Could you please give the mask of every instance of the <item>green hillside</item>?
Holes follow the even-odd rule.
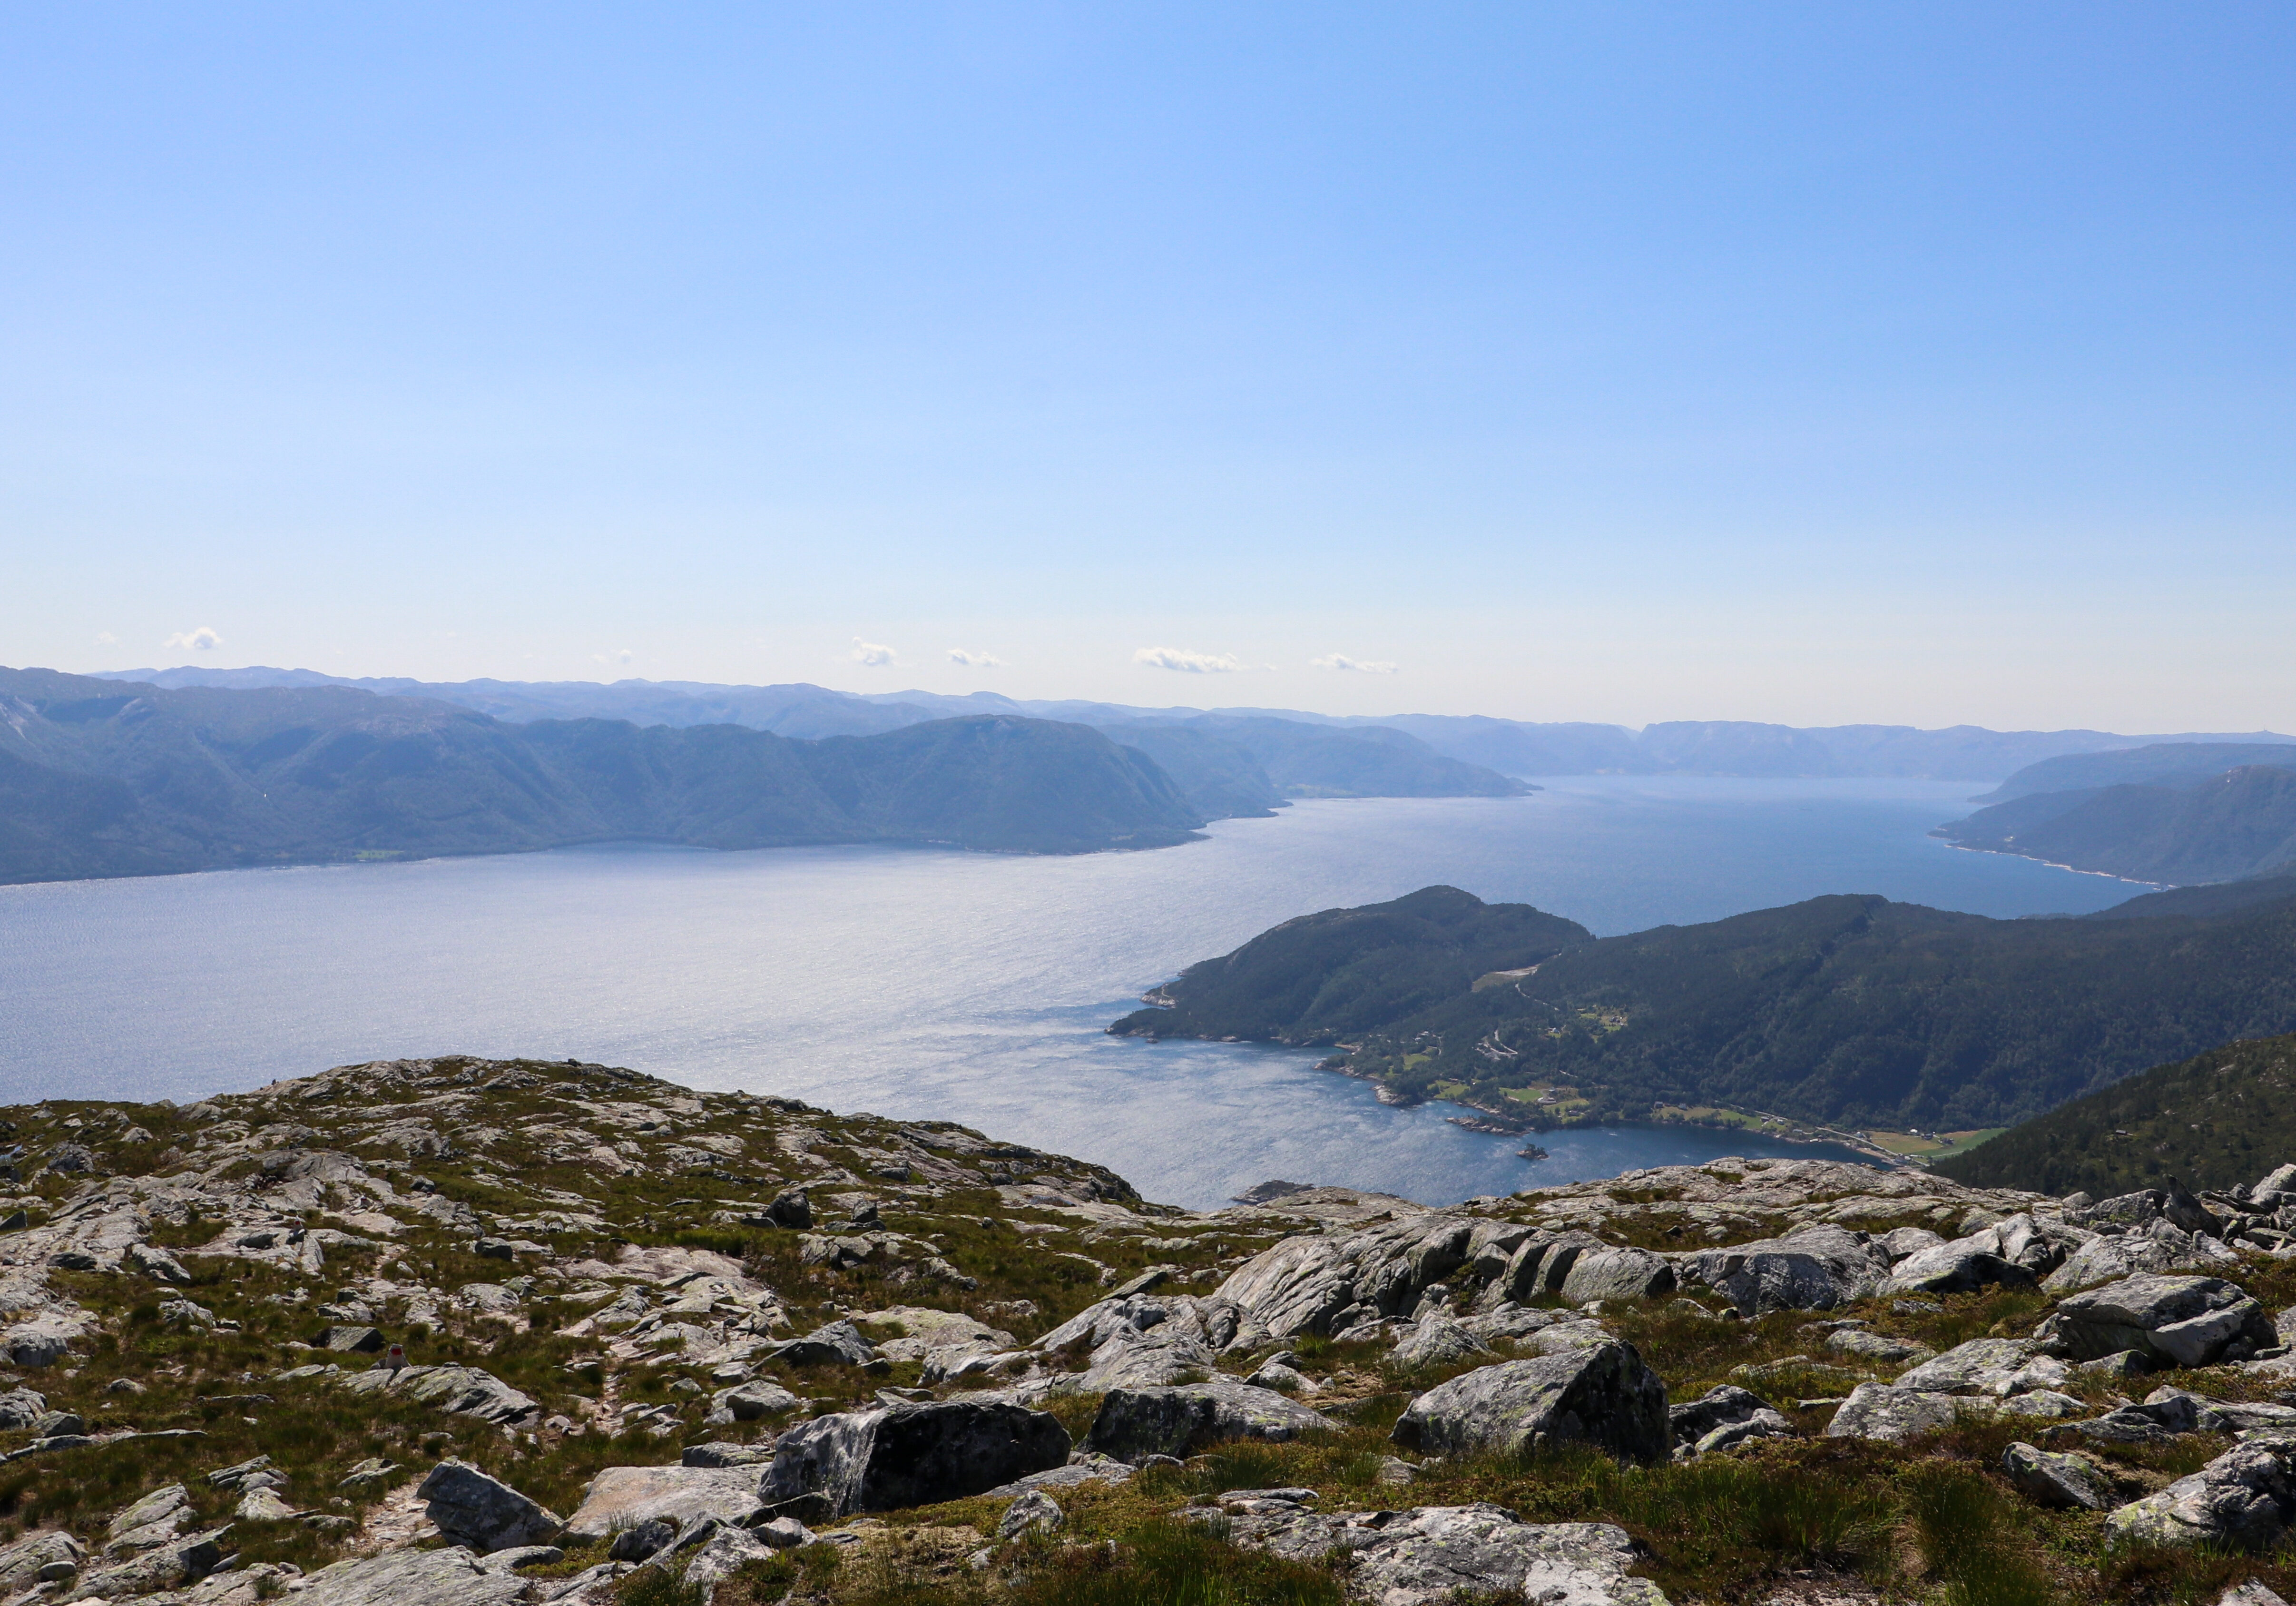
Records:
[[[1329,1042],[1422,1009],[1465,990],[1486,973],[1536,964],[1592,935],[1578,924],[1519,904],[1489,905],[1455,888],[1436,885],[1383,904],[1324,911],[1284,922],[1226,956],[1198,963],[1152,995],[1160,1006],[1137,1011],[1108,1028],[1119,1035],[1235,1037],[1294,1042]]]
[[[1254,968],[1241,961],[1291,928],[1279,927],[1221,961],[1217,989],[1191,971],[1172,987],[1187,1009],[1128,1017],[1117,1029],[1344,1044],[1349,1069],[1409,1095],[1452,1095],[1537,1119],[1605,1120],[1648,1116],[1654,1106],[1735,1107],[1838,1125],[1958,1131],[2007,1125],[2146,1068],[2232,1041],[2296,1030],[2296,896],[2217,912],[2125,918],[2001,920],[1842,894],[1708,923],[1570,943],[1527,975],[1475,991],[1463,964],[1443,968],[1440,935],[1408,935],[1371,955],[1294,944],[1298,965]],[[1311,1018],[1297,1003],[1346,976],[1357,1004],[1345,1012]],[[1414,976],[1383,1019],[1374,1019],[1386,997],[1362,977],[1382,965]],[[1377,914],[1393,905],[1313,917],[1339,929],[1346,914]],[[1449,991],[1430,1002],[1415,1002],[1439,976]]]
[[[2012,1187],[2062,1195],[2082,1190],[2100,1198],[2155,1185],[2172,1174],[2190,1187],[2223,1187],[2253,1182],[2278,1165],[2296,1159],[2296,1034],[2229,1044],[2175,1064],[2161,1066],[2052,1110],[1959,1157],[1939,1162],[1932,1169],[1958,1181],[1985,1187]]]
[[[1965,847],[2011,853],[2141,881],[2187,884],[2223,881],[2284,869],[2296,861],[2296,769],[2251,763],[2181,784],[2126,784],[2020,796],[1939,828],[1936,834]]]

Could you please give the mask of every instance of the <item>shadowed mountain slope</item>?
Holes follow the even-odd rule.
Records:
[[[160,873],[242,865],[520,851],[605,839],[646,839],[726,849],[877,840],[1057,853],[1188,841],[1202,817],[1152,761],[1086,728],[1007,716],[931,721],[875,735],[807,742],[734,725],[643,728],[603,719],[510,724],[447,704],[332,687],[171,690],[35,671],[0,671],[0,881]]]

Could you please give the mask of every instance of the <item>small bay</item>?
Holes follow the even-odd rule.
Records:
[[[1204,843],[1155,852],[1036,859],[875,846],[713,852],[621,844],[526,855],[0,887],[0,1098],[192,1099],[364,1059],[458,1052],[608,1061],[698,1086],[785,1094],[839,1109],[948,1120],[1113,1166],[1153,1198],[1204,1207],[1268,1177],[1382,1189],[1431,1203],[1734,1153],[1830,1152],[1697,1129],[1632,1127],[1546,1134],[1546,1161],[1517,1158],[1521,1141],[1463,1131],[1442,1105],[1400,1111],[1377,1104],[1368,1085],[1314,1070],[1316,1053],[1258,1046],[1111,1040],[1101,1031],[1147,987],[1291,916],[1444,884],[1570,915],[1603,935],[1710,918],[1827,893],[1861,892],[2000,917],[2095,910],[2145,889],[2015,859],[1948,849],[1926,831],[1966,811],[1972,783],[1578,778],[1523,799],[1311,801],[1267,819],[1218,822]]]

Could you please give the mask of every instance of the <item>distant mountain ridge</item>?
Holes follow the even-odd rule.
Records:
[[[731,721],[794,736],[857,734],[932,718],[996,713],[1107,727],[1143,721],[1180,725],[1201,718],[1264,719],[1341,729],[1381,727],[1414,736],[1439,755],[1515,777],[1615,773],[1778,777],[1881,777],[1997,782],[2026,766],[2058,756],[2175,742],[2296,743],[2270,732],[2133,736],[2095,730],[1997,732],[1971,725],[1929,730],[1893,724],[1801,728],[1749,721],[1668,721],[1636,730],[1606,723],[1520,721],[1477,715],[1330,716],[1295,709],[1145,707],[1080,700],[1018,700],[984,690],[962,696],[916,690],[854,695],[810,685],[742,687],[687,682],[421,682],[409,679],[342,679],[300,670],[185,668],[103,672],[166,687],[339,684],[454,702],[508,720],[589,715],[672,724]]]
[[[343,679],[299,670],[190,670],[133,671],[135,679],[166,688],[245,690],[340,686],[386,696],[424,698],[465,707],[508,722],[584,719],[623,720],[640,726],[738,725],[803,740],[879,733],[947,718],[1017,718],[1093,726],[1128,746],[1155,752],[1207,819],[1264,815],[1292,797],[1519,795],[1536,789],[1468,761],[1443,755],[1406,733],[1382,727],[1180,711],[1185,718],[1109,718],[1109,705],[1054,703],[1021,704],[985,692],[964,699],[918,693],[919,701],[865,697],[805,683],[760,687],[718,686],[684,682],[422,682],[403,679]]]
[[[1934,833],[1965,848],[2014,854],[2136,881],[2183,885],[2220,882],[2275,873],[2296,865],[2296,746],[2173,744],[2052,761],[2021,770],[1993,795],[2005,798]],[[2030,790],[2036,783],[2073,782],[2062,790]]]
[[[165,688],[38,671],[0,670],[0,882],[165,873],[246,865],[512,852],[611,839],[652,840],[723,849],[858,842],[931,843],[1006,852],[1070,852],[1169,845],[1192,839],[1203,818],[1152,759],[1085,727],[1004,715],[932,721],[870,736],[801,740],[726,723],[677,728],[592,719],[511,723],[443,702],[343,688]]]

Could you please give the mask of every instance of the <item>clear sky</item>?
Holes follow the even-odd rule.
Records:
[[[1243,5],[130,5],[55,1],[7,7],[0,40],[0,662],[79,669],[255,663],[432,678],[691,679],[1558,719],[1731,718],[2178,729],[2296,729],[2296,475],[2292,470],[2296,11],[2271,4]]]

